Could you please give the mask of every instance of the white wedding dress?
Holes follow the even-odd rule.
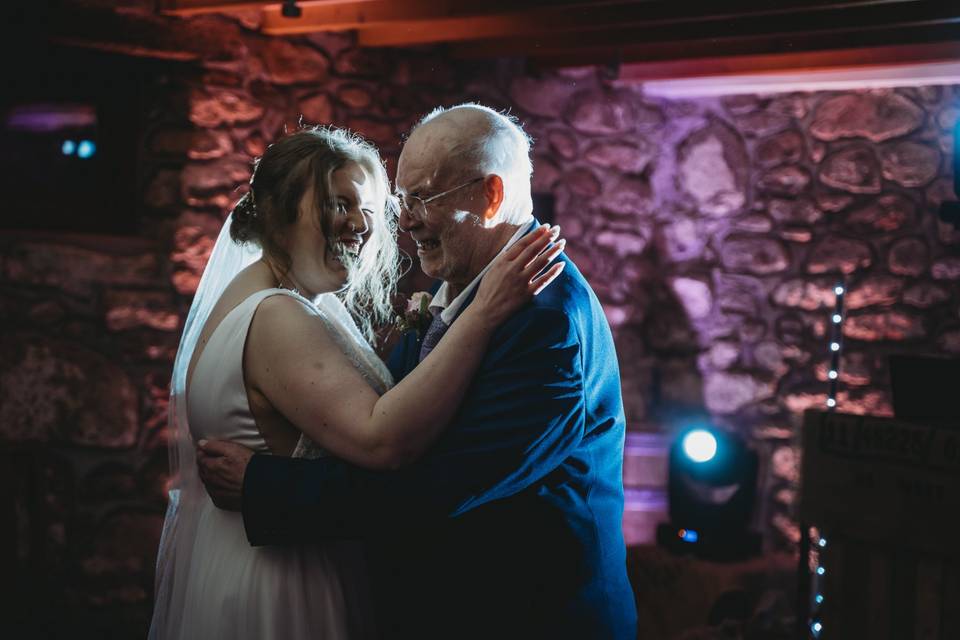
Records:
[[[251,547],[246,538],[241,514],[217,509],[190,470],[182,468],[187,479],[181,480],[179,496],[173,497],[165,526],[158,562],[157,604],[150,632],[150,639],[311,640],[373,637],[375,633],[362,550],[358,542],[319,540],[314,544],[288,547]],[[269,289],[253,294],[228,313],[213,332],[196,363],[186,395],[186,417],[192,439],[211,438],[235,441],[259,452],[269,452],[249,408],[243,377],[243,352],[250,323],[259,304],[270,295],[290,295],[311,306],[309,301],[286,289]],[[392,383],[390,373],[363,338],[351,317],[331,294],[316,309],[330,333],[371,386],[382,394]],[[302,436],[293,457],[318,457],[326,454],[307,438]],[[181,458],[190,456],[189,451],[181,444]],[[181,466],[194,463],[180,459]]]

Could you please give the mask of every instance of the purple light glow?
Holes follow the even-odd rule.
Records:
[[[46,133],[67,129],[93,128],[97,123],[96,111],[94,107],[89,105],[71,104],[56,105],[52,104],[35,104],[14,107],[8,111],[5,123],[6,128],[19,131]]]

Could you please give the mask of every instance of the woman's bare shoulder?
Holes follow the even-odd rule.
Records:
[[[330,331],[320,311],[304,298],[277,290],[276,295],[270,295],[260,302],[252,320],[248,341],[258,344],[260,348],[272,351],[284,351],[288,353],[294,350],[304,355],[308,352],[336,348],[331,339]]]

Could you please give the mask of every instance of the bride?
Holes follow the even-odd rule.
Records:
[[[494,328],[560,274],[562,264],[549,265],[562,249],[554,231],[542,226],[502,253],[484,278],[475,299],[416,370],[394,388],[390,373],[368,345],[375,326],[389,320],[399,267],[394,204],[384,166],[375,148],[343,130],[309,127],[273,143],[255,165],[250,192],[242,198],[224,224],[190,310],[175,362],[171,390],[171,469],[174,485],[158,553],[155,609],[149,635],[151,639],[196,638],[238,639],[363,638],[375,636],[361,546],[350,540],[298,547],[252,548],[246,539],[240,514],[216,509],[198,480],[194,444],[202,438],[230,439],[257,451],[293,457],[337,456],[367,468],[394,468],[415,459],[436,437],[457,409]],[[308,370],[291,370],[291,352],[309,349],[313,364]]]

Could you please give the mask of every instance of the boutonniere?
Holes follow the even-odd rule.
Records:
[[[402,312],[398,312],[395,322],[396,328],[402,333],[416,331],[418,339],[422,339],[433,318],[429,308],[432,297],[430,293],[421,291],[412,294],[404,306]]]

